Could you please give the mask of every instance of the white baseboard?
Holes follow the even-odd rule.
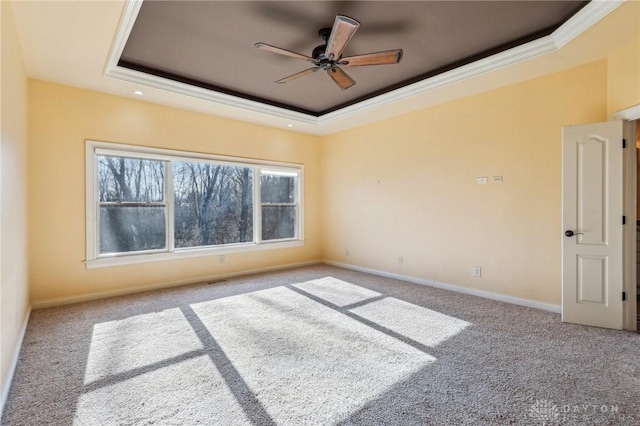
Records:
[[[561,313],[561,306],[527,299],[519,298],[502,294],[478,290],[442,282],[438,281],[397,274],[379,270],[342,263],[323,259],[323,263],[329,265],[385,277],[413,283],[471,295],[522,306],[529,307],[556,313]]]
[[[443,282],[399,274],[327,260],[309,261],[241,271],[200,277],[189,279],[116,290],[69,297],[48,299],[32,302],[31,309],[38,309],[65,305],[143,292],[188,285],[216,281],[241,276],[313,265],[321,263],[329,265],[395,279],[438,288],[504,302],[543,310],[555,313],[561,313],[561,306],[502,294],[468,288]]]
[[[92,293],[84,295],[59,298],[55,298],[32,302],[32,309],[38,309],[66,305],[83,302],[149,291],[169,288],[187,285],[218,281],[235,277],[275,271],[313,265],[323,263],[319,260],[310,261],[246,270],[236,272],[213,275],[169,282],[109,291]]]
[[[25,335],[31,312],[31,306],[27,306],[27,313],[23,321],[16,344],[14,348],[9,371],[2,384],[2,392],[0,398],[0,418],[1,418],[10,390],[17,366],[21,349]]]

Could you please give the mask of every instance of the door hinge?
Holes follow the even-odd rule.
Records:
[[[622,145],[623,149],[626,148],[627,148],[627,144],[626,139],[622,139]]]
[[[622,301],[626,301],[626,292],[622,292]]]
[[[622,217],[622,224],[625,225],[626,223],[626,217],[624,214]]]

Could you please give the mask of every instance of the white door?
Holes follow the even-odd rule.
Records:
[[[623,279],[623,126],[622,122],[608,122],[583,125],[563,127],[562,185],[562,242],[562,321],[618,329],[623,326],[623,305],[622,301]]]

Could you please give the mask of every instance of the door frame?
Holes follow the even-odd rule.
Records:
[[[628,145],[623,154],[623,206],[627,221],[623,234],[623,290],[627,295],[626,300],[623,304],[623,329],[637,331],[636,315],[637,311],[636,256],[636,226],[638,194],[637,181],[637,164],[636,137],[637,122],[640,118],[640,105],[615,113],[613,119],[624,120],[623,135]]]

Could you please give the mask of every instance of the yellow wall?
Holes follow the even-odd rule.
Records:
[[[158,284],[187,281],[246,270],[318,260],[320,256],[319,224],[320,162],[320,145],[317,137],[245,123],[65,86],[32,80],[29,87],[30,117],[30,146],[29,165],[31,176],[29,188],[30,260],[29,265],[32,301],[36,302]],[[305,247],[226,255],[225,264],[220,265],[216,256],[87,270],[84,265],[85,254],[85,143],[87,139],[305,164]]]
[[[325,259],[555,304],[560,304],[561,214],[561,129],[563,125],[604,121],[607,117],[607,62],[599,61],[594,63],[327,137],[322,146],[323,255]],[[503,183],[476,184],[476,177],[504,176]],[[482,278],[471,277],[472,266],[482,266]],[[402,255],[404,264],[397,262]]]
[[[558,54],[567,56],[578,55],[585,52],[599,52],[603,59],[607,59],[607,111],[608,117],[621,110],[640,104],[640,1],[633,0],[625,2],[570,43],[559,51]]]
[[[29,297],[27,271],[27,148],[28,129],[27,122],[27,78],[18,41],[10,2],[0,2],[1,28],[1,136],[0,159],[0,276],[1,332],[0,336],[1,360],[1,384],[2,406],[8,391],[7,381],[10,377],[12,360],[20,338],[20,332],[28,314]]]
[[[640,104],[640,24],[635,30],[635,32],[628,42],[616,48],[608,57],[608,112],[609,116],[624,109]]]

